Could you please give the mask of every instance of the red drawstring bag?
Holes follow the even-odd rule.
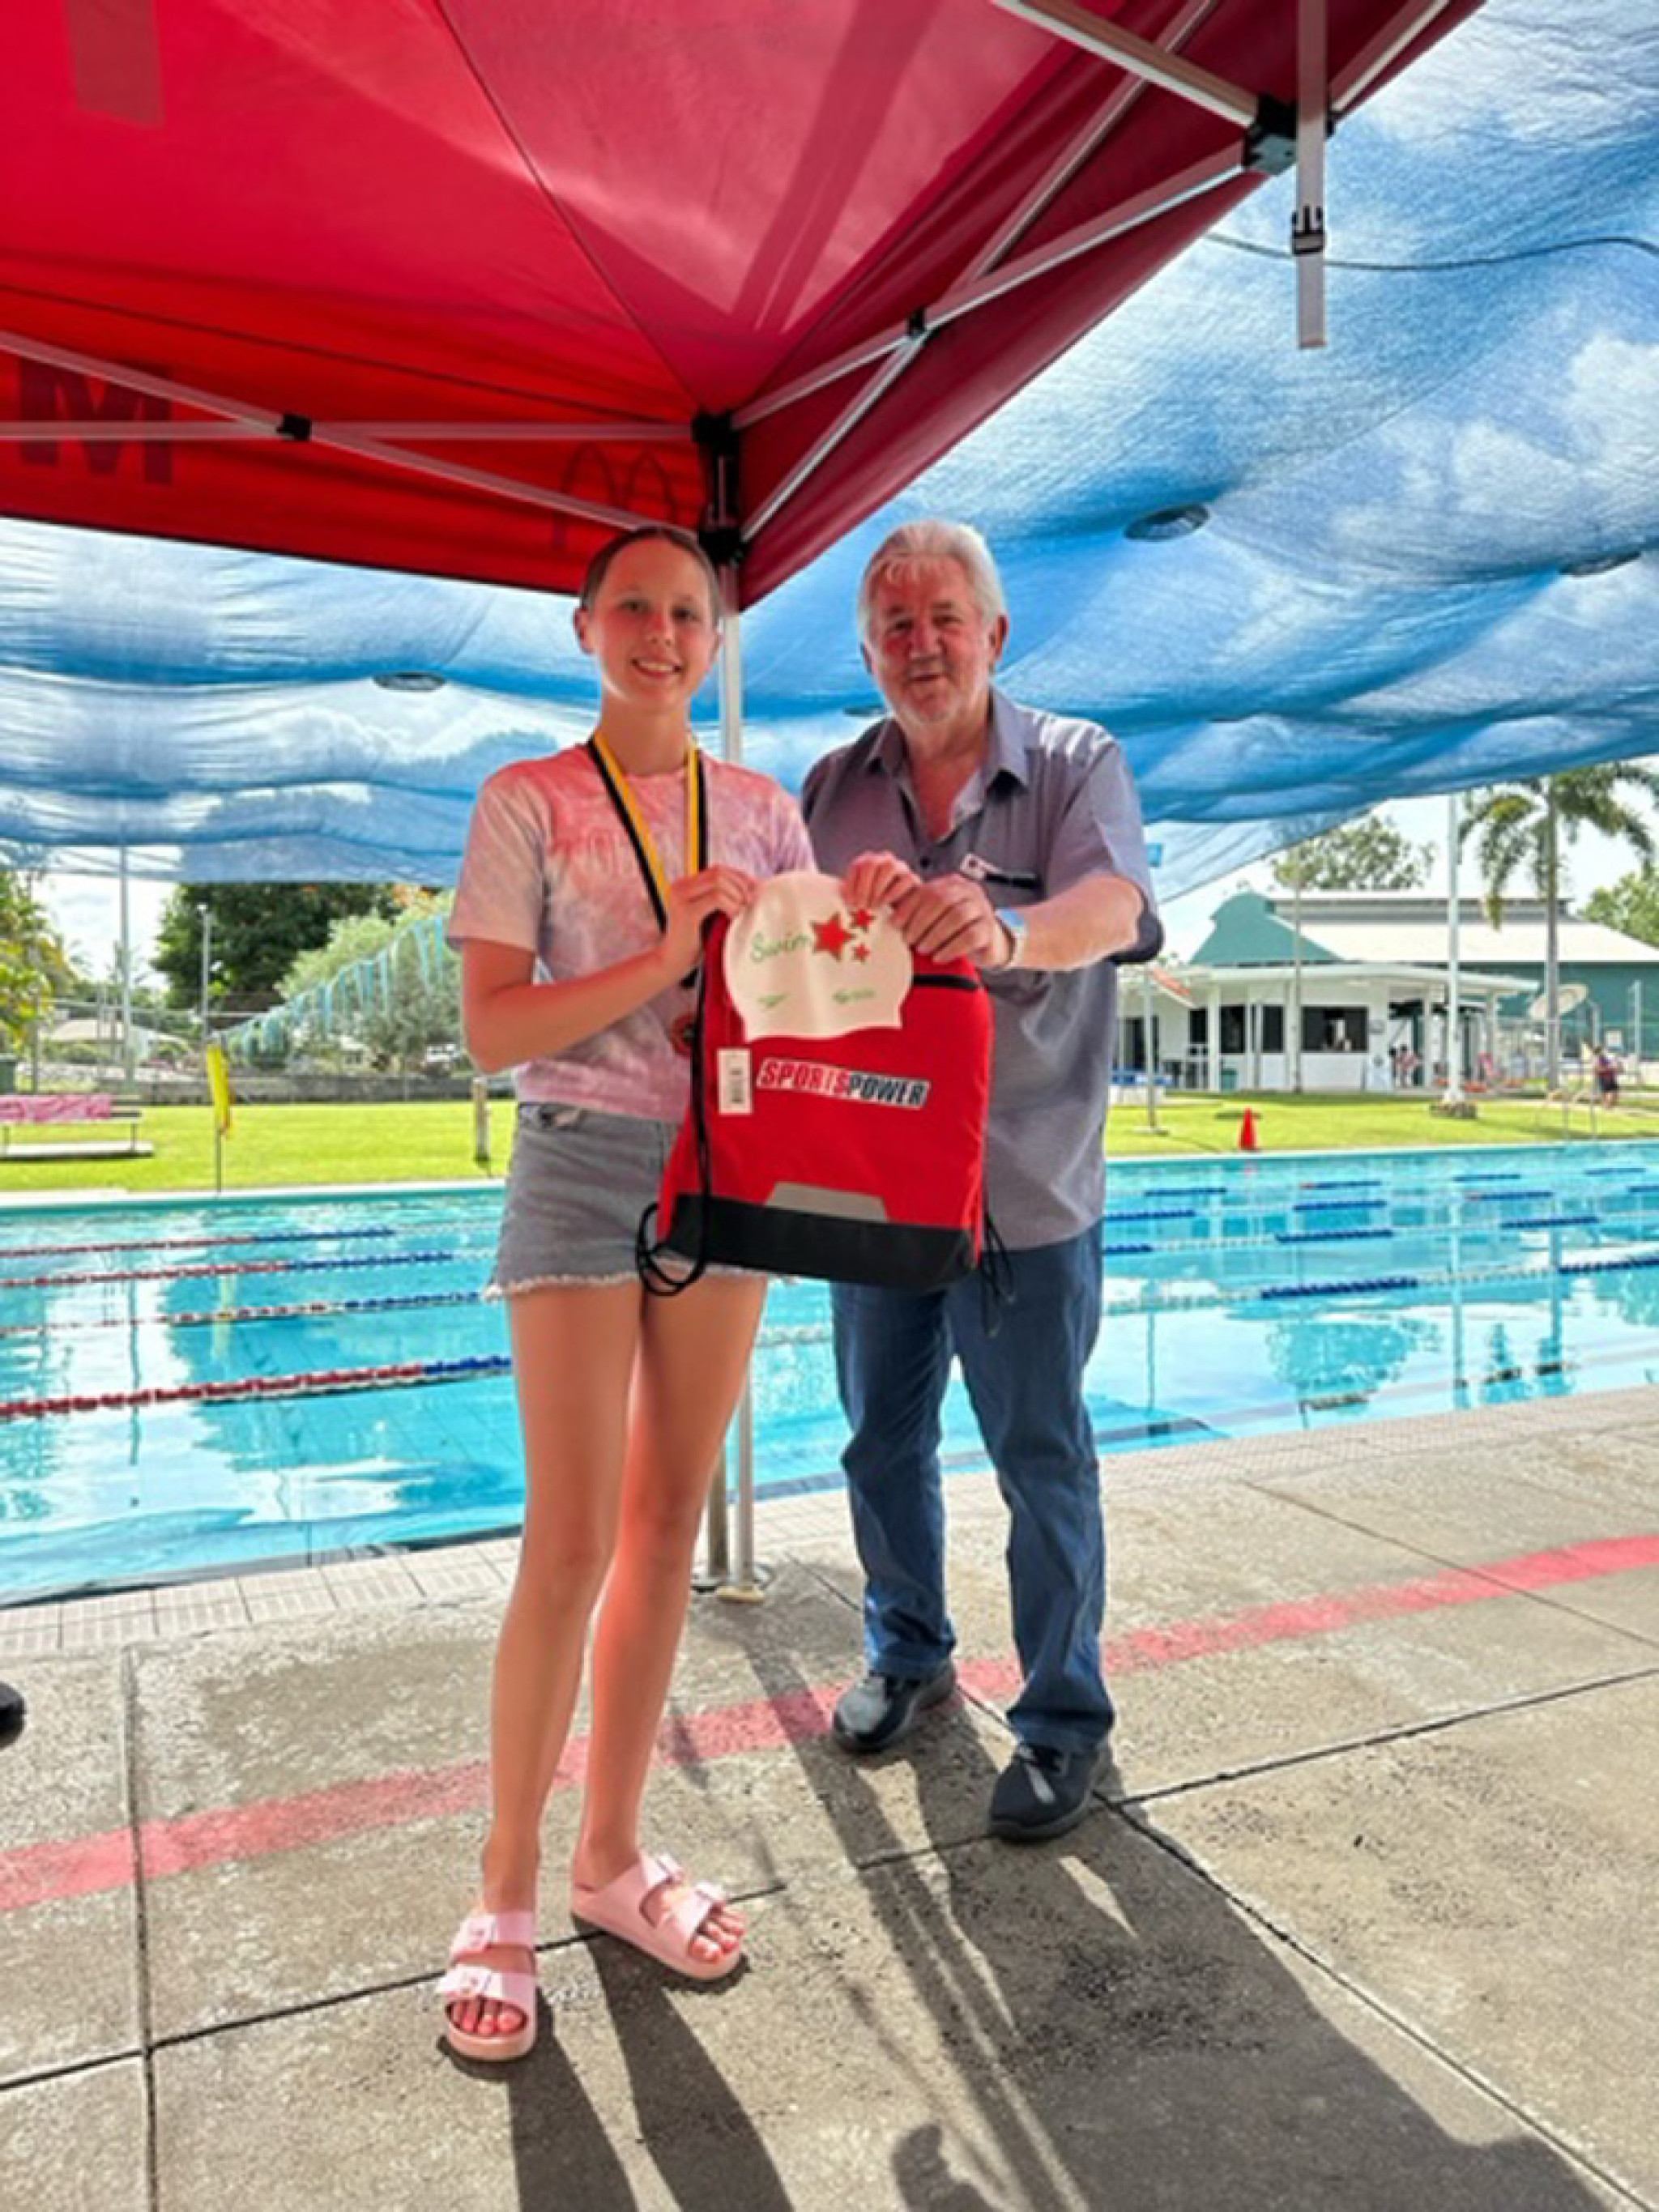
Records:
[[[693,1042],[691,1102],[665,1170],[658,1204],[641,1223],[639,1265],[652,1288],[680,1288],[714,1264],[917,1291],[941,1288],[971,1272],[981,1258],[984,1229],[984,1143],[991,1075],[992,1015],[983,981],[973,963],[913,956],[886,914],[848,908],[835,878],[799,872],[770,879],[733,925],[720,916],[708,933]],[[669,1254],[691,1263],[689,1271],[664,1265]]]

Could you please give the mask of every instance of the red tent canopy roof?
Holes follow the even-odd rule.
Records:
[[[720,456],[729,521],[744,532],[744,597],[761,595],[899,489],[1231,205],[1256,179],[1244,129],[985,0],[714,0],[695,12],[657,0],[266,0],[256,12],[223,0],[49,0],[9,23],[0,130],[0,511],[31,518],[567,590],[617,513],[706,523]],[[1274,0],[1036,0],[1151,39],[1255,95],[1294,100],[1297,9]],[[1338,112],[1477,4],[1465,0],[1328,0],[1330,70]],[[1114,234],[1045,268],[1048,250],[1093,226]]]

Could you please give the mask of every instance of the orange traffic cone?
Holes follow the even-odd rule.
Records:
[[[1257,1139],[1253,1111],[1248,1106],[1244,1110],[1238,1137],[1238,1150],[1253,1152],[1258,1150]]]

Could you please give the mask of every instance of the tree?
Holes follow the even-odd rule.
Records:
[[[1633,763],[1614,762],[1564,770],[1553,776],[1514,780],[1469,795],[1458,833],[1460,846],[1477,835],[1477,858],[1486,885],[1486,908],[1495,927],[1501,923],[1504,895],[1518,872],[1528,877],[1545,905],[1546,1077],[1550,1090],[1559,1088],[1560,1071],[1559,902],[1565,882],[1561,845],[1571,845],[1586,826],[1630,846],[1650,866],[1659,854],[1646,818],[1621,796],[1620,786],[1629,785],[1650,801],[1659,798],[1659,774]]]
[[[200,1004],[204,906],[211,916],[211,997],[244,1007],[269,1004],[296,957],[326,942],[331,926],[341,917],[370,913],[389,918],[397,911],[394,887],[382,884],[179,884],[165,909],[151,965],[167,979],[168,1002],[176,1007]]]
[[[1646,866],[1594,892],[1583,908],[1585,917],[1646,943],[1659,945],[1659,869]]]
[[[459,962],[441,943],[434,927],[453,903],[450,896],[414,891],[399,896],[400,917],[395,923],[374,914],[347,917],[335,922],[325,945],[300,956],[282,981],[283,1004],[295,1009],[296,1039],[313,1043],[345,1032],[367,1047],[378,1066],[418,1068],[434,1048],[453,1048],[458,1055],[460,1047]]]
[[[73,981],[73,969],[63,946],[27,878],[12,872],[0,871],[0,1051],[10,1055],[23,1048],[32,1029],[50,1014],[57,993]]]
[[[1416,890],[1428,880],[1432,847],[1413,845],[1393,823],[1373,813],[1307,840],[1277,854],[1273,863],[1273,880],[1282,887],[1293,890]]]

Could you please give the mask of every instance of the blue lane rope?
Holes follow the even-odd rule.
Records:
[[[1387,1202],[1381,1198],[1340,1200],[1294,1201],[1291,1210],[1297,1214],[1304,1215],[1340,1213],[1358,1211],[1374,1211],[1384,1206]]]
[[[348,1315],[486,1304],[481,1291],[404,1293],[371,1298],[304,1301],[278,1305],[232,1307],[144,1316],[142,1325],[178,1328],[197,1326],[260,1322],[278,1320],[328,1318]],[[129,1328],[134,1325],[127,1315],[117,1314],[0,1325],[0,1339],[74,1333],[92,1328]]]
[[[91,1256],[139,1251],[240,1247],[308,1242],[338,1242],[388,1239],[398,1233],[389,1226],[345,1230],[304,1230],[204,1235],[116,1242],[45,1244],[21,1244],[14,1249],[16,1259],[32,1261],[44,1257]]]
[[[0,1290],[46,1290],[154,1280],[184,1280],[230,1275],[356,1270],[368,1267],[382,1268],[451,1261],[463,1255],[455,1249],[437,1249],[395,1254],[384,1253],[333,1259],[257,1261],[242,1259],[170,1267],[82,1272],[32,1276],[0,1278]]]
[[[1324,1229],[1274,1231],[1273,1241],[1279,1244],[1324,1243],[1333,1242],[1378,1241],[1392,1239],[1397,1232],[1392,1228],[1368,1227],[1348,1229]]]

